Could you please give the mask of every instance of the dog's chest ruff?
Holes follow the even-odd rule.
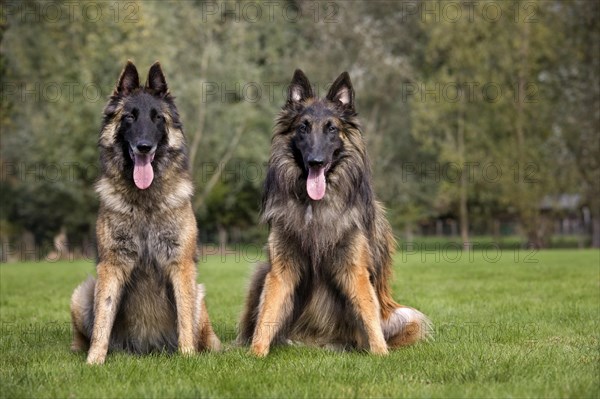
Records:
[[[112,183],[110,179],[106,178],[101,178],[96,185],[96,191],[100,198],[102,205],[112,212],[123,214],[130,214],[138,208],[144,208],[143,212],[170,212],[174,209],[187,205],[190,201],[193,194],[193,185],[189,180],[185,179],[180,181],[170,190],[163,195],[159,195],[148,204],[144,204],[142,198],[136,198],[137,203],[131,201],[129,196],[123,192],[121,187]]]
[[[313,209],[311,204],[308,204],[307,208],[306,206],[305,217],[305,224],[310,224],[313,218]]]

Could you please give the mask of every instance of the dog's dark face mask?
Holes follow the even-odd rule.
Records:
[[[159,144],[163,141],[167,134],[164,112],[161,99],[167,94],[167,87],[165,79],[159,64],[155,63],[150,69],[147,82],[144,88],[140,87],[137,71],[132,64],[128,64],[122,74],[116,91],[123,97],[123,108],[121,116],[121,121],[118,134],[123,138],[124,146],[123,150],[125,155],[130,157],[133,164],[133,180],[137,188],[142,190],[149,188],[154,179],[154,169],[152,164]]]
[[[347,73],[342,73],[333,84],[325,99],[313,99],[314,97],[310,83],[302,71],[296,70],[288,92],[288,106],[299,112],[291,128],[293,136],[292,143],[300,165],[306,171],[306,188],[308,196],[315,201],[323,199],[326,193],[328,174],[343,152],[343,141],[342,136],[344,111],[353,110],[353,90]]]
[[[303,165],[307,173],[307,180],[306,187],[309,197],[314,200],[320,200],[324,197],[326,190],[326,176],[342,146],[342,142],[339,130],[340,121],[321,103],[316,103],[306,109],[299,119],[295,129],[295,134],[293,143],[301,155]]]

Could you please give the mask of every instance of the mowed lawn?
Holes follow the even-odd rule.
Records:
[[[189,358],[177,355],[159,354],[144,357],[110,353],[104,366],[92,367],[85,365],[85,355],[70,353],[69,298],[76,285],[94,271],[92,263],[83,261],[0,265],[0,388],[2,397],[61,397],[68,398],[109,397],[337,397],[598,397],[600,388],[600,252],[596,250],[550,250],[538,252],[505,250],[462,253],[447,251],[398,254],[395,260],[394,293],[399,302],[416,307],[429,315],[435,325],[435,338],[433,342],[395,351],[385,358],[362,353],[338,353],[307,347],[281,347],[274,349],[266,359],[252,358],[246,349],[233,346],[237,319],[242,307],[247,282],[255,257],[249,252],[210,256],[199,264],[199,280],[206,284],[208,308],[218,334],[226,344],[226,351],[218,354],[202,354]]]

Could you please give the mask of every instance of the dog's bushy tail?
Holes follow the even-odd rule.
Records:
[[[384,335],[389,347],[393,348],[397,347],[410,345],[422,341],[430,341],[433,337],[433,326],[429,318],[419,311],[410,307],[400,306],[392,312],[388,318],[382,321],[382,326]]]

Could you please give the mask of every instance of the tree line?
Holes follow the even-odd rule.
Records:
[[[474,234],[518,234],[524,245],[548,246],[558,220],[569,215],[590,244],[600,248],[600,36],[598,3],[590,1],[438,2],[389,1],[359,2],[258,1],[112,2],[3,1],[0,27],[1,127],[0,226],[3,252],[29,241],[35,246],[52,248],[62,242],[74,251],[93,245],[95,215],[98,203],[92,186],[98,174],[97,138],[102,108],[127,58],[143,69],[160,59],[184,122],[196,191],[194,203],[203,242],[261,242],[266,228],[257,226],[259,204],[274,117],[285,100],[287,84],[295,68],[302,68],[314,82],[316,91],[323,95],[331,82],[344,69],[350,73],[373,167],[376,192],[386,206],[397,236],[405,240],[423,232],[456,233],[467,248]]]

